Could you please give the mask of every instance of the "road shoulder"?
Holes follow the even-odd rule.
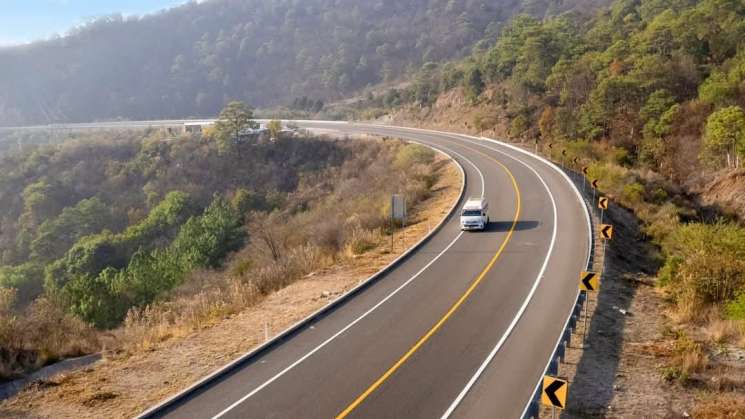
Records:
[[[146,352],[130,355],[122,353],[107,353],[104,360],[88,368],[35,383],[19,395],[0,404],[0,416],[7,417],[130,417],[184,388],[228,362],[258,346],[273,336],[329,303],[378,271],[420,240],[445,217],[458,199],[463,178],[455,163],[445,162],[441,155],[438,162],[440,174],[438,182],[432,187],[432,196],[410,212],[410,225],[395,237],[394,252],[390,252],[390,244],[380,246],[355,258],[351,258],[323,271],[315,272],[275,293],[269,295],[259,304],[184,337],[168,339]]]

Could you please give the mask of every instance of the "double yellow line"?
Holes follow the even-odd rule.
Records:
[[[353,411],[371,394],[375,391],[394,373],[447,322],[450,317],[457,311],[470,296],[487,275],[503,252],[514,232],[521,212],[521,194],[516,179],[508,167],[491,156],[479,150],[466,146],[462,146],[472,151],[480,154],[491,160],[504,169],[507,174],[510,178],[516,194],[516,208],[512,224],[506,236],[497,251],[486,266],[470,285],[469,287],[437,322],[396,362],[350,404],[335,417],[341,419],[346,417]]]

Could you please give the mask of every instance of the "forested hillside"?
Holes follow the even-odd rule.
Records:
[[[591,18],[564,15],[541,20],[523,14],[510,21],[492,46],[458,61],[423,65],[409,86],[365,97],[347,110],[363,120],[384,117],[397,123],[420,125],[510,139],[542,152],[576,173],[584,168],[589,179],[599,180],[598,193],[610,198],[626,217],[621,229],[638,220],[642,230],[622,252],[652,246],[640,256],[618,255],[619,265],[637,263],[655,276],[659,295],[665,296],[659,306],[633,316],[656,316],[674,333],[668,336],[653,335],[674,350],[654,354],[664,360],[663,380],[706,393],[707,407],[698,407],[693,417],[741,417],[745,411],[741,384],[725,387],[701,384],[724,382],[742,370],[718,363],[715,348],[742,348],[745,343],[745,228],[743,166],[745,159],[745,3],[739,0],[618,0]],[[615,277],[625,267],[609,265],[608,276]]]
[[[368,98],[359,105],[366,117],[392,111],[403,104],[423,122],[450,115],[447,108],[458,105],[457,116],[470,115],[466,120],[447,121],[470,130],[508,136],[516,140],[547,145],[552,142],[554,154],[564,150],[565,159],[580,158],[592,177],[599,178],[625,205],[641,210],[639,214],[649,225],[648,234],[660,245],[667,258],[665,277],[673,288],[680,286],[681,309],[694,318],[701,304],[729,304],[730,313],[742,313],[745,295],[740,252],[745,252],[745,231],[733,225],[704,224],[693,228],[686,221],[727,215],[724,209],[696,214],[694,205],[673,197],[682,193],[690,194],[717,176],[741,168],[745,153],[745,4],[738,0],[618,0],[591,19],[574,16],[561,16],[540,20],[527,16],[518,16],[507,25],[492,47],[463,59],[438,66],[424,65],[410,87]],[[685,282],[707,270],[688,257],[690,234],[725,235],[724,230],[733,236],[715,252],[726,252],[728,275],[709,273],[728,285],[716,292]],[[745,214],[731,213],[730,217],[745,219]]]
[[[255,106],[300,104],[295,98],[309,97],[314,105],[301,110],[314,110],[318,102],[340,98],[367,85],[396,79],[425,62],[461,57],[471,52],[471,47],[479,40],[492,40],[506,21],[518,12],[527,12],[539,17],[573,9],[589,11],[602,2],[587,0],[470,0],[466,1],[444,0],[365,1],[359,0],[212,0],[199,3],[195,2],[144,18],[115,16],[99,19],[73,31],[67,36],[25,46],[0,49],[0,125],[85,121],[119,118],[136,119],[200,116],[214,116],[230,99],[242,100]]]
[[[25,145],[22,150],[6,150],[0,156],[0,381],[59,359],[101,349],[103,331],[122,326],[145,331],[179,324],[187,329],[229,312],[238,312],[312,271],[334,264],[339,259],[363,254],[375,248],[390,231],[386,215],[391,193],[403,193],[412,207],[427,197],[440,176],[431,150],[397,141],[334,140],[299,132],[278,134],[277,139],[266,136],[239,137],[246,127],[253,125],[248,107],[234,101],[220,115],[220,119],[208,133],[173,136],[164,131],[106,131],[78,134],[44,145]],[[120,338],[107,345],[124,346]]]
[[[169,263],[185,272],[195,267],[216,266],[227,253],[238,248],[241,242],[243,218],[248,211],[270,211],[281,206],[288,193],[295,191],[302,175],[342,164],[348,152],[331,142],[285,139],[268,145],[238,146],[228,151],[219,150],[214,142],[205,143],[194,136],[168,142],[158,133],[143,141],[137,132],[129,133],[88,135],[56,146],[41,147],[18,154],[11,154],[0,160],[1,233],[0,238],[0,287],[17,287],[19,303],[25,304],[46,291],[61,290],[73,312],[100,326],[111,326],[121,320],[128,307],[149,302],[160,293],[178,284],[183,275],[164,269]],[[138,275],[120,276],[127,267],[140,270]],[[150,252],[170,245],[171,251]],[[113,283],[118,283],[116,290],[110,289]],[[170,255],[181,259],[169,260]]]
[[[410,104],[436,112],[438,95],[455,90],[479,113],[469,120],[458,122],[481,131],[495,129],[514,138],[549,141],[606,142],[617,149],[626,163],[651,168],[676,181],[683,181],[703,168],[734,167],[745,153],[742,130],[745,95],[743,68],[745,64],[745,4],[736,0],[620,0],[591,19],[568,15],[541,20],[523,14],[510,22],[492,47],[472,54],[466,59],[441,65],[426,64],[416,75],[411,86],[401,90],[393,89],[362,104],[369,112],[384,112],[401,104]]]

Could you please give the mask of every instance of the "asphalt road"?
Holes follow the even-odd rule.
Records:
[[[347,133],[372,133],[414,140],[448,152],[458,160],[467,174],[466,196],[484,196],[489,200],[491,224],[486,232],[460,232],[457,212],[427,244],[372,286],[255,360],[159,413],[168,418],[322,418],[341,416],[368,418],[431,418],[446,415],[467,418],[515,418],[521,415],[545,367],[576,298],[579,273],[587,262],[589,229],[584,208],[568,181],[545,163],[507,147],[464,136],[390,127],[302,122],[303,127],[332,128]]]

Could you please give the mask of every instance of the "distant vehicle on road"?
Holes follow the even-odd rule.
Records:
[[[485,230],[489,222],[488,209],[488,201],[484,198],[469,198],[466,202],[461,213],[460,220],[461,230]]]

